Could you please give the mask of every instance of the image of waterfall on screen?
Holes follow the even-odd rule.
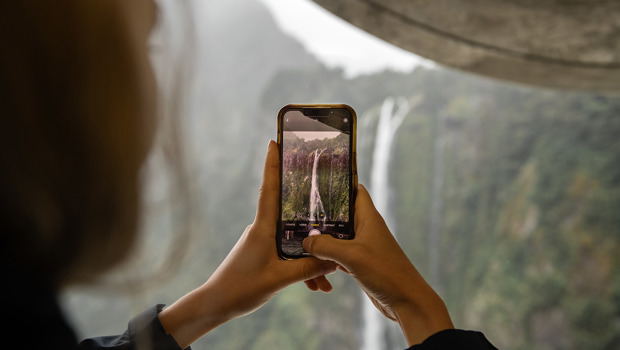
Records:
[[[349,215],[349,171],[350,167],[349,142],[349,135],[339,132],[323,132],[309,131],[295,132],[289,131],[284,133],[283,144],[282,169],[282,222],[285,226],[283,232],[283,250],[291,254],[297,253],[301,246],[300,242],[312,231],[342,236],[343,228],[348,227]]]

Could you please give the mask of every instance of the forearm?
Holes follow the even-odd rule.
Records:
[[[454,328],[445,304],[437,294],[429,287],[417,291],[411,300],[395,307],[395,316],[403,332],[409,346],[421,343],[430,336],[440,331]]]
[[[217,296],[207,282],[204,285],[189,293],[170,306],[164,309],[159,315],[160,321],[166,332],[172,336],[181,348],[185,348],[191,345],[195,341],[210,331],[229,320],[218,308]]]

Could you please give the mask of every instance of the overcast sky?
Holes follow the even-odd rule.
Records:
[[[306,132],[300,131],[292,132],[293,131],[289,132],[294,135],[307,141],[309,141],[317,139],[334,138],[340,135],[342,133],[338,132],[324,132],[326,131],[318,132],[314,131]]]
[[[429,64],[429,62],[407,51],[401,49],[370,35],[327,11],[318,5],[308,0],[258,0],[267,6],[281,29],[301,42],[307,50],[329,67],[343,67],[346,77],[353,77],[388,69],[405,72],[409,72],[418,64]]]

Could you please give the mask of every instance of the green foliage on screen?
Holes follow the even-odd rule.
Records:
[[[349,176],[349,135],[341,134],[334,138],[328,139],[317,139],[308,141],[294,136],[285,136],[283,161],[282,194],[284,200],[282,204],[282,220],[309,220],[305,214],[309,214],[312,171],[314,164],[315,153],[318,149],[320,155],[317,166],[318,187],[324,210],[324,220],[348,222]]]

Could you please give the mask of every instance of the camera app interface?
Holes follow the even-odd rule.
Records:
[[[323,116],[316,117],[304,115],[301,111],[289,111],[283,116],[282,163],[281,244],[283,252],[289,255],[304,255],[302,242],[308,235],[327,234],[343,239],[350,238],[349,223],[350,219],[349,206],[351,180],[350,171],[351,116],[344,110],[338,110]]]

